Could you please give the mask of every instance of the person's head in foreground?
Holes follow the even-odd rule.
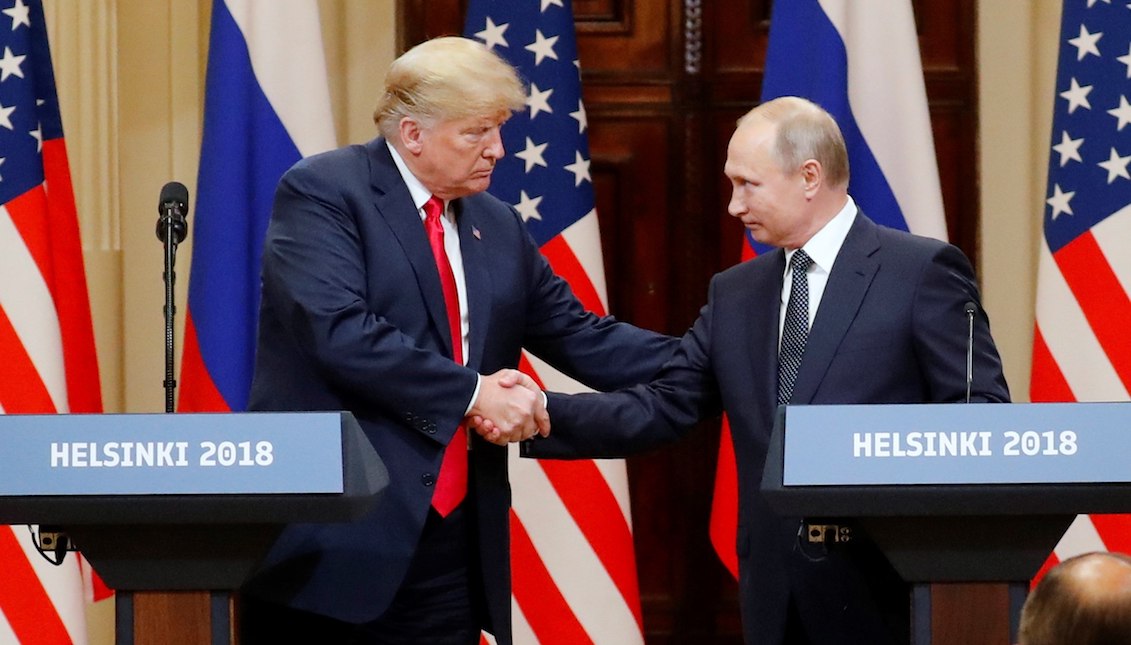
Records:
[[[1050,570],[1028,597],[1022,609],[1018,636],[1020,645],[1131,645],[1131,557],[1119,553],[1093,552],[1067,559]]]

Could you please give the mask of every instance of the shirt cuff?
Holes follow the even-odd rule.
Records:
[[[482,375],[477,373],[476,384],[471,398],[465,410],[464,416],[467,416],[476,402],[480,391]]]

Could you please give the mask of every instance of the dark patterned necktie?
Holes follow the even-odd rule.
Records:
[[[778,405],[784,404],[790,401],[804,351],[809,329],[808,277],[807,270],[813,261],[803,250],[797,250],[791,258],[792,284],[783,327],[779,355],[778,392]]]

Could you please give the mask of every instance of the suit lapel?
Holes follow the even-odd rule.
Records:
[[[879,265],[876,253],[880,248],[876,225],[859,212],[838,254],[823,295],[808,338],[792,396],[791,403],[806,404],[811,402],[841,342],[855,318]]]
[[[784,273],[784,253],[780,248],[768,252],[764,268],[756,275],[750,289],[746,290],[747,300],[741,304],[743,310],[748,312],[750,323],[746,328],[750,331],[742,336],[744,342],[751,348],[745,355],[751,357],[754,379],[756,400],[768,402],[771,406],[775,404],[777,396],[777,363],[779,336],[780,298]]]
[[[445,303],[439,276],[423,224],[409,192],[401,177],[383,138],[376,138],[366,145],[370,161],[372,185],[374,189],[374,204],[379,214],[386,223],[404,252],[414,271],[420,291],[430,318],[449,356],[453,356]],[[385,249],[375,252],[389,252]]]

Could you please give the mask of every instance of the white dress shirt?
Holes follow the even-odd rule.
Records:
[[[808,285],[809,289],[808,306],[808,321],[811,328],[838,253],[859,211],[852,198],[848,197],[845,206],[802,247],[813,261],[808,270]],[[785,270],[781,298],[781,304],[779,318],[779,348],[790,294],[792,289],[792,270],[790,262],[796,250],[786,250]]]
[[[469,345],[469,311],[462,257],[459,241],[458,227],[448,203],[445,199],[443,216],[441,220],[444,231],[444,247],[455,278],[459,305],[462,356],[464,365],[468,363]],[[413,174],[395,148],[386,141],[389,150],[402,178],[409,190],[423,225],[426,216],[424,205],[433,195]],[[469,411],[476,400],[479,392],[480,382],[477,377],[476,387],[465,411]]]

